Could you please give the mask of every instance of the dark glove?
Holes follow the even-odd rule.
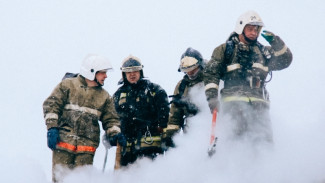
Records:
[[[175,146],[175,145],[171,137],[166,137],[168,138],[163,138],[162,141],[162,145],[161,146],[164,151],[167,151],[169,147],[170,147],[174,148]]]
[[[179,129],[172,129],[167,127],[167,128],[164,129],[164,132],[162,136],[162,142],[166,147],[167,150],[167,147],[175,147],[174,143],[172,139],[172,138],[174,135]]]
[[[56,145],[59,141],[60,140],[59,135],[59,129],[57,128],[50,128],[47,133],[47,144],[50,149],[54,150],[56,149]]]
[[[265,38],[268,43],[269,41],[269,43],[273,41],[275,36],[272,32],[265,30],[264,29],[262,34],[261,32],[261,36]]]
[[[185,99],[183,99],[178,95],[173,95],[173,100],[169,103],[172,104],[172,103],[177,107],[186,107],[187,111],[191,114],[196,115],[198,111],[198,107],[196,105]]]
[[[199,110],[197,106],[194,104],[189,102],[186,107],[187,110],[189,114],[196,115]]]
[[[172,99],[170,103],[171,104],[173,104],[178,107],[184,107],[186,104],[184,100],[182,100],[182,97],[178,94],[176,95],[172,95],[168,97],[172,97]]]
[[[112,146],[116,146],[117,145],[117,141],[122,147],[126,147],[127,143],[127,141],[125,137],[122,133],[117,133],[119,134],[109,137],[108,138],[109,142]]]
[[[219,101],[215,98],[211,98],[208,102],[208,103],[211,113],[213,113],[214,109],[217,109],[219,112]]]

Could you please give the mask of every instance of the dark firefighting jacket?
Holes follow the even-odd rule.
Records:
[[[159,85],[152,83],[148,80],[144,79],[140,79],[136,84],[132,84],[125,82],[114,94],[114,101],[116,110],[120,118],[121,122],[121,130],[123,134],[127,137],[128,141],[132,143],[135,141],[139,140],[149,132],[151,136],[159,136],[160,132],[157,131],[157,127],[165,128],[167,125],[169,113],[169,105],[167,95],[164,89],[159,86]]]

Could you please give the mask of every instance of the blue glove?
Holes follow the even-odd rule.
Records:
[[[57,149],[56,148],[56,145],[59,141],[60,140],[59,135],[59,130],[56,128],[50,128],[47,133],[47,143],[49,148],[53,150]]]
[[[261,36],[265,38],[268,43],[269,41],[269,43],[273,41],[275,36],[272,32],[265,30],[264,29],[262,34],[261,32]]]
[[[122,133],[118,133],[118,134],[108,138],[109,141],[112,146],[116,146],[117,145],[117,141],[122,147],[126,147],[127,143],[127,141],[125,137]]]

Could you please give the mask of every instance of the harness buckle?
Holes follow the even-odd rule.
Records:
[[[250,76],[246,79],[249,81],[250,87],[251,88],[261,88],[261,81],[260,77],[254,77]]]
[[[147,125],[147,130],[144,135],[144,142],[149,145],[153,144],[153,142],[154,142],[151,134],[148,126]],[[150,140],[148,142],[147,140],[148,136]]]

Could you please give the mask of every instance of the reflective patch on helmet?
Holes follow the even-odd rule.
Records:
[[[189,72],[195,69],[199,66],[199,62],[196,58],[192,57],[185,56],[181,61],[180,68],[181,71],[184,72]]]

